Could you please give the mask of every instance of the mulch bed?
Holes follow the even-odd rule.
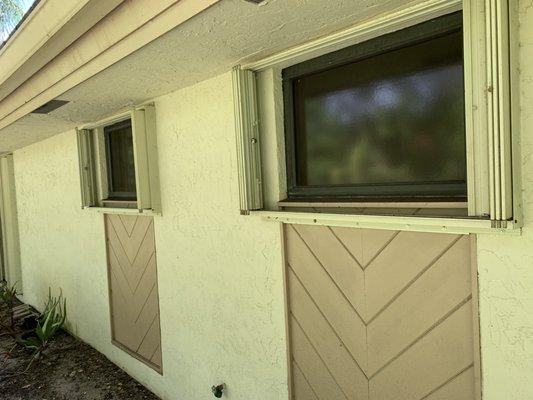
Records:
[[[65,332],[61,332],[53,341],[45,352],[43,357],[34,361],[28,369],[32,354],[26,349],[17,344],[12,335],[0,327],[0,399],[5,400],[138,400],[155,400],[160,399],[145,388],[96,350]],[[7,318],[7,311],[5,306],[0,304],[0,319],[5,322]],[[19,325],[17,333],[22,332]]]

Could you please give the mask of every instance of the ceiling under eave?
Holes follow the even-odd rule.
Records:
[[[17,149],[89,122],[98,120],[114,112],[207,79],[228,71],[243,60],[256,60],[329,33],[346,28],[370,17],[398,7],[410,1],[403,0],[267,0],[258,5],[242,0],[222,0],[215,5],[113,65],[58,97],[71,102],[47,115],[28,114],[0,131],[0,153]]]

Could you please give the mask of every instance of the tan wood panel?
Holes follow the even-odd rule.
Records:
[[[287,271],[288,309],[293,316],[288,320],[291,352],[299,368],[292,380],[305,380],[319,399],[332,397],[316,391],[337,384],[345,398],[377,400],[397,399],[422,400],[426,399],[477,400],[479,382],[475,377],[479,367],[479,349],[476,344],[477,304],[475,267],[471,256],[475,242],[468,236],[369,230],[347,228],[297,227],[298,233],[292,226],[284,225]],[[362,266],[364,302],[373,314],[365,321],[342,290],[342,280],[354,279],[350,272],[354,264],[354,259]],[[293,397],[297,400],[312,398],[300,381],[300,389],[294,390]],[[339,258],[339,245],[345,249],[344,256]],[[331,273],[332,265],[344,274]]]
[[[162,356],[160,330],[159,306],[155,241],[153,218],[141,216],[132,216],[108,214],[104,216],[105,220],[107,249],[112,333],[113,342],[132,355],[160,372],[162,371]]]
[[[359,357],[360,366],[365,369],[366,358],[366,326],[348,301],[314,257],[307,250],[301,239],[293,229],[287,229],[286,241],[291,250],[287,255],[287,260],[291,269],[302,283],[320,310],[327,316],[328,320],[339,336],[343,338],[345,345],[354,356]]]
[[[343,342],[335,332],[323,315],[316,307],[312,300],[305,291],[303,287],[291,274],[289,278],[290,290],[290,306],[293,319],[306,334],[308,339],[336,379],[343,391],[349,399],[355,399],[362,393],[368,391],[368,380],[359,366],[356,359],[346,348]],[[365,353],[357,355],[360,357],[366,357]]]
[[[348,400],[346,396],[332,374],[311,344],[297,323],[291,323],[291,330],[293,357],[296,363],[311,386],[314,392],[320,400]]]
[[[143,269],[139,270],[126,263],[119,261],[124,259],[120,257],[120,251],[118,251],[118,256],[116,250],[109,243],[108,248],[109,265],[113,270],[118,280],[118,284],[121,286],[125,296],[129,294],[133,297],[129,300],[133,302],[137,305],[132,305],[131,309],[136,309],[142,305],[139,303],[143,303],[156,283],[151,279],[141,279],[143,275],[152,276],[156,273],[156,265],[155,252],[146,261]]]
[[[469,367],[431,394],[422,400],[471,400],[475,398],[474,389],[472,383],[474,380],[474,367]]]
[[[151,363],[156,366],[163,365],[162,358],[161,344],[159,343],[158,347],[155,349],[150,359]]]
[[[329,227],[300,225],[293,227],[306,244],[340,289],[364,319],[365,317],[364,278],[364,274],[361,266],[347,249],[341,241],[337,238]]]
[[[114,243],[116,248],[121,248],[125,251],[123,253],[129,262],[133,263],[137,257],[140,250],[144,248],[148,248],[148,250],[156,250],[149,247],[148,244],[154,243],[153,219],[149,217],[125,216],[116,215],[116,218],[113,218],[114,223],[110,224],[110,233],[113,232],[116,234]],[[133,230],[130,235],[124,226],[122,222],[126,218],[136,218],[137,220]]]
[[[160,343],[159,321],[159,317],[160,316],[156,315],[151,323],[149,328],[138,346],[136,353],[145,359],[149,360],[153,362],[155,352],[159,349]]]
[[[388,361],[418,339],[454,309],[470,298],[471,294],[470,271],[470,242],[468,237],[464,236],[456,243],[427,271],[418,279],[377,317],[368,326],[369,375],[373,374]]]
[[[128,235],[131,236],[132,233],[135,226],[139,219],[135,218],[130,218],[126,216],[119,215],[120,220],[126,230]]]
[[[432,392],[459,372],[473,364],[473,350],[471,300],[453,314],[407,350],[370,380],[370,389],[371,399],[388,400],[405,400],[420,399]]]
[[[403,231],[399,233],[365,270],[365,284],[368,315],[371,318],[406,287],[426,268],[430,266],[439,256],[443,254],[452,243],[460,237],[458,235],[412,232]]]
[[[313,391],[311,387],[303,374],[297,365],[298,364],[292,363],[293,379],[293,399],[299,399],[318,400],[318,398]]]
[[[397,231],[364,229],[358,229],[338,227],[332,227],[332,229],[335,234],[356,257],[365,268],[368,264],[398,233]]]

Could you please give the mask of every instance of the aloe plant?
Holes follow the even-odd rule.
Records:
[[[64,325],[67,317],[66,301],[60,292],[58,297],[52,296],[50,288],[49,291],[48,298],[43,311],[39,317],[35,331],[36,336],[21,340],[21,343],[26,347],[34,351],[34,356],[40,355],[50,342],[50,341]]]

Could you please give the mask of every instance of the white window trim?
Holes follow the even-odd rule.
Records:
[[[371,215],[359,215],[316,213],[277,211],[255,211],[250,213],[267,221],[280,222],[290,224],[316,225],[390,230],[461,234],[478,233],[490,233],[521,235],[521,230],[516,227],[513,222],[509,222],[506,227],[495,226],[493,222],[487,219],[465,218],[443,218],[416,216],[393,216]]]
[[[0,156],[0,214],[1,242],[4,264],[3,268],[4,276],[2,276],[2,271],[0,271],[0,279],[5,279],[9,286],[16,285],[17,291],[22,295],[22,279],[18,222],[16,196],[14,176],[14,171],[13,156],[10,154]]]
[[[513,231],[522,227],[519,166],[519,139],[516,97],[516,48],[510,48],[509,43],[517,47],[516,26],[516,0],[429,0],[377,17],[340,32],[308,42],[258,61],[244,64],[234,69],[234,82],[269,70],[278,71],[284,68],[370,39],[463,9],[465,45],[465,75],[467,142],[468,218],[442,218],[369,216],[307,213],[294,213],[283,211],[260,211],[249,204],[241,204],[241,209],[264,218],[289,223],[316,223],[327,220],[331,225],[347,223],[351,226],[379,227],[390,226],[383,229],[418,229],[464,233]],[[261,162],[257,154],[253,155],[242,144],[252,127],[245,125],[256,119],[247,115],[243,102],[251,109],[256,109],[257,98],[252,91],[235,88],[236,109],[241,109],[241,114],[236,114],[237,126],[238,150],[256,164]],[[249,184],[250,176],[257,177],[244,163],[239,163],[241,190],[249,197],[258,196],[257,188]]]
[[[155,215],[161,215],[161,203],[157,154],[157,143],[154,105],[150,103],[126,111],[100,121],[77,128],[82,208],[104,213],[109,213]],[[132,128],[134,157],[136,184],[137,199],[135,208],[103,207],[108,191],[105,155],[105,145],[103,131],[103,127],[131,118]]]
[[[250,70],[243,70],[236,66],[233,72],[233,79],[236,132],[241,133],[236,135],[237,145],[237,156],[238,168],[241,172],[239,182],[240,204],[241,214],[246,215],[252,210],[259,210],[263,208],[263,196],[262,185],[261,162],[259,142],[260,138],[257,101],[249,101],[249,99],[257,99],[257,94],[255,73]]]

